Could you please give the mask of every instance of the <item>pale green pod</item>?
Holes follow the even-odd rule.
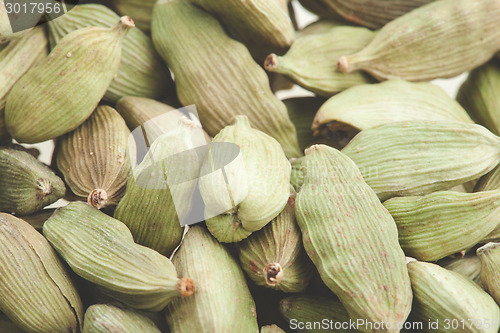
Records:
[[[86,309],[85,315],[83,333],[162,333],[151,320],[145,316],[135,311],[106,304],[95,304]]]
[[[175,94],[175,88],[169,71],[156,51],[150,38],[138,29],[132,29],[123,40],[122,47],[122,55],[119,69],[103,98],[110,102],[115,103],[123,96],[138,96],[158,99],[163,97],[167,94]],[[96,4],[81,4],[73,7],[68,13],[48,22],[50,44],[53,49],[61,39],[72,31],[90,26],[108,28],[112,26],[119,20],[119,16],[110,9],[102,5]],[[146,6],[147,1],[141,1],[141,6]]]
[[[174,255],[172,261],[180,275],[189,275],[194,281],[196,288],[193,296],[188,298],[177,298],[167,307],[166,318],[171,332],[184,333],[240,332],[257,333],[259,329],[257,324],[255,304],[250,293],[243,273],[237,262],[223,245],[218,242],[202,226],[194,226],[189,228],[180,248]]]
[[[481,276],[480,278],[481,266],[481,260],[477,255],[473,254],[472,255],[468,255],[459,258],[455,258],[443,265],[443,267],[447,269],[458,273],[468,278],[473,281],[477,284],[482,287]]]
[[[361,131],[342,151],[354,161],[359,168],[365,180],[375,191],[382,201],[394,196],[423,195],[436,191],[445,190],[477,178],[493,169],[500,161],[500,138],[494,135],[485,128],[479,125],[450,121],[421,121],[414,120],[409,121],[389,123]]]
[[[299,157],[301,158],[292,159],[290,160],[291,168],[290,183],[294,188],[296,192],[299,192],[301,186],[302,186],[304,179],[304,174],[302,169],[302,165],[304,158],[305,157]]]
[[[412,309],[412,319],[422,323],[417,332],[461,333],[466,332],[476,333],[498,332],[500,324],[500,309],[493,299],[475,283],[458,273],[450,271],[435,264],[416,261],[410,261],[408,266],[414,297]],[[436,326],[430,326],[428,322],[437,322]]]
[[[321,96],[329,97],[352,86],[374,82],[373,78],[366,74],[361,72],[349,74],[339,73],[336,66],[337,59],[344,54],[354,53],[364,48],[374,38],[375,33],[365,28],[344,26],[339,26],[322,33],[302,36],[297,39],[285,55],[281,56],[270,54],[264,62],[264,67],[269,71],[285,75],[299,85]]]
[[[270,90],[268,77],[265,72],[252,58],[245,46],[227,36],[223,28],[217,20],[205,11],[194,6],[183,0],[159,0],[155,6],[153,14],[152,31],[153,41],[160,54],[166,61],[174,73],[178,97],[181,103],[186,106],[195,104],[203,127],[209,135],[214,136],[238,115],[247,115],[253,127],[270,135],[277,139],[288,157],[297,157],[302,155],[298,146],[296,131],[288,116],[285,106]]]
[[[237,116],[233,125],[227,126],[214,137],[207,157],[203,163],[201,170],[202,176],[199,181],[199,189],[205,205],[205,216],[208,229],[220,242],[237,242],[247,237],[253,232],[261,229],[279,214],[284,208],[288,200],[290,192],[290,178],[291,166],[278,142],[268,135],[250,126],[249,119],[245,116]],[[240,147],[240,151],[232,164],[224,167],[224,173],[216,167],[224,161],[226,156],[231,153],[230,148],[218,147],[223,143],[233,143]]]
[[[476,184],[474,188],[475,193],[476,192],[485,191],[496,190],[500,190],[500,164],[487,174],[480,178],[478,182]]]
[[[149,248],[134,243],[132,235],[126,225],[117,220],[82,202],[73,202],[54,213],[45,223],[43,227],[43,234],[76,274],[89,281],[101,287],[103,292],[132,308],[150,311],[160,311],[177,296],[190,296],[193,292],[193,281],[188,278],[179,279],[174,266],[168,258]]]
[[[262,327],[261,326],[260,333],[285,333],[285,331],[281,329],[281,328],[276,325],[267,325]]]
[[[139,29],[140,29],[146,33],[149,33],[151,24],[153,8],[156,0],[113,0],[111,1],[119,14],[124,15],[130,16],[134,21]]]
[[[333,148],[323,145],[315,145],[306,150],[306,155],[302,165],[304,172],[304,182],[297,196],[295,213],[302,232],[304,247],[318,270],[323,281],[339,298],[353,321],[363,320],[367,323],[391,323],[392,327],[372,331],[367,325],[357,328],[364,332],[398,332],[397,323],[405,321],[410,311],[412,296],[404,253],[399,245],[397,229],[392,217],[380,202],[375,193],[363,179],[359,170],[352,160],[342,153]]]
[[[55,138],[76,128],[90,116],[103,96],[118,70],[121,57],[121,47],[122,41],[128,31],[134,24],[129,17],[122,17],[117,25],[109,29],[92,27],[76,30],[65,36],[51,52],[44,62],[37,66],[30,69],[13,87],[7,98],[5,110],[5,117],[8,131],[18,142],[33,143],[40,142]]]
[[[370,44],[360,51],[356,53],[347,54],[338,59],[338,69],[342,72],[349,72],[357,70],[365,70],[379,79],[404,79],[408,81],[428,81],[433,79],[453,77],[473,69],[487,62],[500,48],[500,30],[498,26],[498,18],[500,14],[500,2],[496,0],[437,0],[414,10],[390,22],[380,30]]]
[[[495,243],[491,242],[484,245],[477,250],[477,255],[479,256],[481,263],[481,271],[480,273],[481,281],[486,291],[494,298],[497,303],[500,303],[500,279],[498,273],[500,265],[500,254],[499,247],[500,243]]]
[[[0,310],[11,319],[14,324],[26,332],[41,333],[57,333],[80,332],[83,319],[83,310],[81,301],[76,289],[65,267],[46,239],[31,226],[22,220],[8,214],[0,213]]]
[[[399,242],[406,255],[424,261],[434,261],[458,252],[469,249],[486,237],[499,224],[500,204],[500,191],[493,191],[473,193],[464,193],[449,191],[440,191],[422,196],[412,196],[391,198],[383,203],[396,222],[398,228]]]

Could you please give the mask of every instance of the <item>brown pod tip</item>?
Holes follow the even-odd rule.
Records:
[[[47,196],[53,193],[54,189],[54,188],[52,184],[49,180],[43,178],[39,178],[38,180],[37,178],[37,185],[39,190],[36,195],[38,200],[42,200]]]
[[[275,54],[271,54],[269,55],[268,55],[264,62],[264,67],[267,71],[271,71],[271,72],[277,69],[278,67],[278,56]]]
[[[337,69],[339,72],[346,73],[350,72],[349,63],[349,61],[347,57],[345,56],[341,56],[338,61],[337,65]]]
[[[135,26],[135,24],[131,17],[127,16],[122,16],[120,19],[120,25],[121,25],[128,28],[134,28]]]
[[[190,296],[194,294],[195,288],[194,282],[191,278],[187,277],[183,278],[181,278],[178,283],[178,287],[177,288],[181,296]]]
[[[266,279],[266,283],[269,285],[278,285],[282,279],[283,277],[283,272],[281,267],[279,263],[273,263],[266,265],[264,268],[264,274]]]
[[[108,196],[106,191],[102,189],[94,189],[89,195],[87,200],[88,204],[98,209],[101,209],[106,206],[107,200],[108,200]]]

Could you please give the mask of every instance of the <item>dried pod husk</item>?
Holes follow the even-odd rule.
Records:
[[[285,331],[281,329],[281,328],[276,325],[272,324],[274,325],[270,325],[262,326],[260,330],[260,333],[285,333]]]
[[[475,193],[463,193],[451,191],[440,191],[422,196],[397,197],[388,200],[383,203],[396,222],[398,228],[399,242],[406,255],[424,261],[435,261],[457,252],[469,249],[486,237],[499,224],[500,204],[500,190]]]
[[[412,309],[412,318],[421,323],[419,332],[440,332],[444,333],[455,332],[498,332],[500,320],[500,309],[493,299],[475,283],[458,273],[450,271],[435,264],[416,261],[410,261],[408,266],[414,297]],[[459,323],[459,325],[448,324],[454,321]],[[437,324],[431,326],[431,321]]]
[[[89,118],[75,130],[59,138],[57,142],[56,157],[57,166],[63,175],[66,183],[80,200],[85,200],[91,205],[99,209],[117,205],[124,193],[128,177],[131,170],[131,160],[134,156],[134,151],[129,151],[129,140],[130,132],[125,122],[115,109],[109,106],[99,106]]]
[[[12,147],[2,147],[0,150],[0,188],[4,189],[0,193],[0,211],[24,215],[32,214],[53,203],[64,196],[66,189],[63,181],[58,177],[45,165],[28,153]]]
[[[304,159],[304,157],[299,157],[301,158],[296,158],[290,159],[291,168],[290,183],[293,187],[296,192],[298,192],[304,181],[304,176],[302,168],[302,164]]]
[[[487,127],[493,134],[500,135],[500,59],[493,59],[488,63],[473,70],[469,74],[467,79],[460,88],[457,95],[457,99],[475,121],[480,124]]]
[[[244,332],[255,333],[259,330],[255,314],[255,304],[250,293],[243,273],[237,262],[225,248],[218,242],[202,226],[194,226],[189,228],[179,249],[174,255],[172,261],[180,275],[189,275],[194,281],[196,288],[193,296],[188,298],[178,298],[168,305],[166,313],[166,318],[171,331],[179,333],[206,332]]]
[[[190,296],[193,292],[194,285],[192,280],[188,278],[179,279],[174,266],[170,260],[151,249],[134,243],[132,235],[126,225],[117,220],[82,202],[73,202],[57,211],[45,223],[43,227],[43,235],[48,239],[52,246],[68,264],[74,272],[83,278],[101,287],[103,292],[132,308],[153,311],[160,311],[173,299],[179,296]]]
[[[126,15],[131,17],[134,21],[139,29],[148,34],[150,30],[153,8],[156,0],[112,0],[114,7],[120,15]]]
[[[473,281],[477,284],[482,287],[481,276],[480,278],[481,266],[481,261],[479,257],[475,254],[471,254],[460,258],[454,258],[446,262],[441,266],[447,269],[458,273],[468,278]]]
[[[250,126],[249,119],[245,116],[237,116],[233,125],[227,126],[214,137],[207,157],[203,163],[199,183],[200,194],[205,204],[205,216],[208,229],[220,242],[237,242],[247,237],[253,232],[261,229],[279,214],[284,208],[287,203],[290,192],[290,178],[291,166],[278,142],[268,135]],[[224,166],[225,174],[217,165],[223,165],[230,150],[223,147],[219,149],[217,144],[232,143],[239,146],[240,150],[232,165]]]
[[[480,276],[482,284],[487,292],[494,298],[497,303],[500,303],[500,279],[498,273],[500,265],[500,251],[499,247],[500,243],[490,242],[476,250],[481,262],[481,267]]]
[[[26,222],[8,214],[0,213],[0,310],[25,332],[44,333],[55,333],[80,332],[83,316],[83,308],[77,292],[62,262],[45,238]]]
[[[156,51],[150,38],[138,29],[132,29],[123,40],[122,47],[122,55],[119,69],[104,96],[104,100],[115,103],[123,96],[138,96],[150,98],[161,98],[168,94],[175,94],[175,88],[169,71]],[[119,16],[110,9],[102,5],[96,4],[81,4],[73,7],[68,13],[48,22],[50,43],[53,49],[61,39],[72,31],[90,26],[106,28],[111,27],[119,20]],[[146,6],[147,1],[141,1],[141,6]],[[133,20],[136,15],[132,15]]]
[[[414,120],[389,123],[361,131],[342,151],[354,161],[359,168],[365,180],[375,191],[382,201],[394,196],[423,195],[442,190],[446,190],[479,177],[493,169],[500,161],[500,138],[494,135],[485,128],[479,125],[450,121],[421,121]]]
[[[288,52],[282,56],[271,54],[265,59],[264,66],[266,70],[285,75],[299,85],[321,96],[329,97],[352,86],[374,82],[374,79],[365,73],[359,72],[349,74],[339,73],[336,66],[337,59],[344,54],[354,53],[364,48],[374,38],[375,33],[365,28],[357,27],[339,26],[322,33],[302,36],[295,41]]]
[[[117,332],[124,333],[161,333],[157,326],[147,317],[135,311],[108,304],[95,304],[86,309],[85,315],[83,333],[113,333]]]
[[[27,215],[19,216],[19,218],[23,220],[29,224],[36,229],[36,230],[41,232],[44,222],[49,219],[55,211],[57,209],[53,208],[51,209],[42,209],[42,210],[31,215]]]
[[[297,220],[302,232],[305,250],[317,268],[323,281],[339,298],[353,321],[362,320],[367,324],[357,328],[364,332],[372,332],[368,325],[375,323],[386,323],[384,332],[398,332],[397,323],[404,322],[410,311],[412,297],[405,256],[398,242],[397,228],[392,217],[380,202],[375,193],[363,179],[359,170],[352,160],[336,149],[323,145],[314,145],[308,149],[302,166],[304,171],[304,182],[297,196],[295,210]]]
[[[295,191],[292,189],[288,202],[283,211],[267,225],[262,229],[254,233],[238,244],[237,249],[241,265],[243,269],[255,284],[283,291],[283,292],[292,293],[304,291],[308,285],[312,275],[312,265],[303,247],[301,233],[295,219],[294,207],[295,205]]]
[[[446,78],[453,77],[473,69],[487,62],[500,48],[500,29],[498,25],[498,18],[500,14],[500,3],[496,0],[437,0],[414,10],[390,22],[381,29],[369,45],[359,52],[343,56],[338,61],[338,69],[342,72],[350,72],[356,70],[365,70],[379,79],[402,79],[410,81],[427,81],[438,78]]]
[[[500,164],[487,174],[480,178],[478,182],[476,184],[474,188],[475,193],[476,192],[485,191],[496,190],[500,190]]]
[[[227,36],[223,28],[213,16],[183,0],[159,0],[154,7],[152,27],[153,42],[161,56],[166,60],[174,74],[178,96],[181,103],[185,106],[195,104],[203,127],[212,137],[230,123],[235,115],[247,115],[253,127],[272,136],[279,141],[288,157],[297,157],[302,155],[298,146],[296,131],[288,116],[285,105],[270,91],[268,78],[265,72],[253,59],[245,46]]]
[[[122,17],[117,25],[109,29],[93,27],[85,28],[74,31],[64,37],[41,64],[30,69],[13,87],[7,98],[5,110],[5,117],[8,131],[18,142],[33,143],[49,140],[73,130],[86,120],[92,113],[103,96],[118,70],[121,57],[121,47],[122,41],[130,28],[135,26],[129,17]]]

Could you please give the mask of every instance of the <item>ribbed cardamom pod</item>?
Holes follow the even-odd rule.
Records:
[[[500,190],[500,164],[487,174],[480,178],[475,187],[474,186],[474,191],[476,192],[485,191],[496,190]]]
[[[500,324],[500,309],[493,299],[475,283],[458,273],[450,271],[435,264],[416,261],[410,261],[408,266],[414,298],[412,309],[412,318],[421,323],[418,332],[440,332],[444,333],[473,332],[498,332]],[[436,326],[429,325],[430,322],[435,322]]]
[[[487,292],[494,298],[497,303],[500,303],[500,278],[498,272],[500,265],[500,252],[499,243],[490,242],[476,250],[481,262],[481,268],[480,275],[482,284]]]
[[[440,191],[422,196],[397,197],[388,200],[383,203],[396,222],[398,228],[399,242],[406,255],[424,261],[435,261],[457,252],[469,249],[486,237],[499,224],[500,206],[500,190],[475,193],[463,193],[451,191]]]
[[[213,16],[183,0],[158,0],[155,6],[153,14],[152,31],[153,41],[159,53],[166,61],[174,73],[178,97],[184,106],[195,104],[203,127],[212,136],[216,135],[221,129],[230,124],[234,116],[247,115],[253,127],[270,135],[279,141],[288,157],[297,157],[301,155],[297,140],[296,131],[288,116],[285,105],[270,91],[268,78],[265,72],[252,58],[245,46],[227,36],[223,28]]]
[[[329,20],[339,21],[340,20],[344,20],[337,12],[333,10],[322,0],[298,0],[299,4],[312,13],[316,14],[320,19]]]
[[[500,161],[500,138],[494,135],[485,128],[479,125],[450,121],[421,121],[414,120],[389,123],[361,131],[342,151],[354,161],[359,168],[365,180],[375,191],[382,201],[394,196],[422,195],[437,191],[449,189],[455,186],[477,178],[493,169]]]
[[[44,62],[37,66],[30,69],[13,87],[7,98],[5,110],[6,124],[11,135],[19,142],[31,143],[40,142],[55,138],[76,128],[90,116],[105,93],[117,72],[120,63],[122,40],[135,23],[128,17],[122,17],[117,25],[109,29],[93,27],[85,28],[74,31],[65,36],[51,52]]]
[[[99,209],[117,205],[124,193],[128,177],[131,170],[131,159],[135,157],[134,151],[129,151],[128,144],[130,132],[125,122],[116,110],[109,106],[98,106],[91,116],[75,130],[60,137],[57,142],[56,155],[56,162],[58,168],[64,176],[65,181],[77,197],[86,201],[91,205]]]
[[[64,182],[58,177],[45,165],[28,153],[12,147],[2,147],[0,150],[0,189],[0,211],[24,215],[32,214],[53,203],[64,196],[66,191]]]
[[[390,22],[381,29],[369,45],[359,52],[343,56],[338,61],[338,69],[342,72],[350,72],[356,70],[365,70],[379,79],[403,79],[409,81],[428,81],[432,79],[453,77],[477,67],[487,62],[500,48],[500,29],[498,25],[498,18],[500,14],[500,2],[496,0],[437,0],[414,10]]]
[[[304,291],[308,285],[312,275],[312,265],[303,247],[301,233],[295,219],[294,206],[295,208],[295,192],[292,188],[287,204],[282,212],[266,226],[262,229],[254,233],[237,245],[238,254],[242,268],[256,285],[263,286],[291,293]]]
[[[459,258],[455,258],[443,265],[442,266],[447,269],[458,273],[468,278],[473,281],[477,284],[482,287],[481,276],[480,278],[481,266],[481,260],[477,255],[473,254],[471,255],[467,255],[463,257]]]
[[[290,328],[294,328],[298,333],[312,333],[321,331],[321,324],[324,319],[328,319],[328,323],[333,322],[332,330],[336,323],[340,324],[345,323],[349,323],[350,319],[349,315],[343,305],[338,299],[319,296],[314,296],[305,294],[300,296],[292,296],[282,299],[280,303],[280,311],[283,317],[289,322]],[[344,326],[344,329],[335,330],[334,332],[359,333],[357,329],[350,329]]]
[[[243,273],[237,262],[226,249],[218,242],[202,226],[194,226],[189,228],[178,251],[174,255],[172,261],[180,275],[189,275],[194,281],[196,288],[194,295],[188,298],[177,298],[167,306],[166,317],[170,330],[177,333],[207,332],[242,332],[255,333],[259,331],[255,314],[255,304],[250,293]]]
[[[412,120],[423,120],[442,121],[449,120],[473,123],[465,110],[455,100],[450,97],[439,87],[430,83],[412,83],[400,80],[391,80],[376,84],[366,84],[350,88],[332,97],[322,105],[317,114],[312,125],[313,130],[317,131],[322,126],[326,125],[328,131],[334,132],[338,130],[345,131],[346,127],[359,131],[390,122]]]
[[[25,332],[44,333],[57,333],[80,332],[83,316],[83,308],[77,292],[63,264],[46,239],[31,226],[22,220],[8,214],[0,213],[0,310]]]
[[[96,304],[91,306],[86,310],[84,324],[83,333],[140,333],[162,333],[150,319],[135,311],[107,304]]]
[[[178,296],[190,296],[193,292],[194,287],[193,282],[190,278],[179,279],[174,266],[168,258],[149,248],[134,243],[132,235],[126,225],[117,220],[82,202],[73,202],[57,211],[45,223],[43,227],[43,234],[76,274],[89,281],[101,287],[103,292],[132,308],[153,311],[160,311],[173,299]]]
[[[471,71],[467,79],[460,88],[457,95],[457,99],[475,121],[480,124],[487,127],[493,134],[500,135],[500,93],[500,63],[500,59],[492,59],[490,62]]]
[[[322,33],[298,37],[284,57],[271,53],[264,62],[264,67],[271,72],[276,72],[285,75],[299,85],[321,96],[329,97],[352,86],[373,82],[373,78],[363,72],[358,72],[347,75],[336,71],[336,60],[342,55],[356,52],[364,48],[374,38],[375,33],[365,28],[344,26],[339,26]]]
[[[296,192],[299,192],[300,188],[302,185],[304,180],[304,176],[302,168],[302,164],[304,159],[304,157],[299,157],[301,158],[296,158],[290,159],[291,168],[290,183],[293,187]]]
[[[339,298],[353,321],[362,320],[367,324],[357,329],[366,332],[375,332],[369,329],[369,324],[385,322],[386,326],[380,332],[398,332],[397,323],[404,322],[410,311],[412,297],[405,257],[398,242],[397,228],[392,217],[380,202],[375,193],[364,180],[354,162],[336,149],[323,145],[314,145],[306,150],[306,154],[302,167],[304,171],[304,182],[297,196],[295,210],[297,220],[302,232],[305,250],[317,268],[323,281]]]
[[[122,56],[119,69],[116,75],[103,98],[115,104],[122,96],[139,96],[151,98],[161,98],[168,94],[175,94],[175,89],[169,71],[156,51],[150,38],[138,29],[132,29],[123,40],[122,47]],[[102,5],[96,4],[84,4],[75,6],[68,13],[48,22],[50,43],[53,49],[61,39],[69,33],[75,30],[90,26],[106,28],[113,26],[120,17],[110,9]],[[142,6],[146,5],[147,1],[141,1]]]
[[[151,21],[153,8],[156,0],[111,0],[118,13],[129,16],[133,19],[139,29],[140,29],[146,33],[150,32]]]
[[[253,232],[261,229],[278,215],[284,208],[288,201],[290,193],[290,178],[291,166],[278,142],[270,136],[250,126],[249,119],[245,116],[237,116],[233,125],[229,125],[219,132],[214,138],[207,157],[203,163],[201,170],[202,176],[199,181],[199,189],[205,205],[206,224],[211,233],[221,242],[237,242],[247,237]],[[233,165],[224,166],[224,172],[216,166],[223,165],[227,155],[231,153],[230,148],[218,148],[217,144],[222,145],[222,143],[232,143],[238,145],[240,149]]]
[[[262,327],[261,326],[260,333],[285,333],[285,331],[281,329],[281,328],[276,325],[267,325]]]

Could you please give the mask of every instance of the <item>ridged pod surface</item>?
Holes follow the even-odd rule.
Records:
[[[118,13],[129,16],[136,22],[137,27],[146,33],[149,33],[150,31],[151,22],[153,9],[156,0],[111,0]]]
[[[243,273],[237,262],[225,248],[218,242],[202,226],[192,226],[187,232],[181,246],[172,259],[179,275],[188,275],[193,279],[196,286],[194,295],[188,298],[178,298],[167,307],[166,316],[171,332],[182,333],[242,332],[255,333],[259,330],[255,314],[255,304],[250,293]]]
[[[31,143],[40,142],[55,138],[76,128],[90,116],[103,96],[118,70],[120,62],[122,41],[130,28],[135,26],[129,17],[122,17],[117,25],[109,29],[93,27],[85,28],[74,31],[64,37],[50,53],[46,60],[39,65],[30,69],[13,87],[7,98],[5,110],[5,116],[7,127],[10,133],[18,142]]]
[[[468,278],[473,281],[477,284],[482,287],[481,276],[480,278],[481,266],[481,261],[479,257],[475,254],[471,254],[460,258],[455,258],[442,266],[447,269],[458,273]]]
[[[104,97],[105,100],[115,103],[123,96],[138,96],[152,98],[160,98],[168,94],[175,94],[175,89],[169,71],[156,51],[150,38],[138,29],[132,29],[123,40],[121,62],[116,76],[111,83]],[[66,35],[72,31],[90,26],[108,28],[112,26],[119,20],[119,16],[110,9],[100,4],[81,4],[73,7],[68,13],[48,22],[50,43],[52,48]],[[147,1],[140,1],[142,6],[146,6]],[[132,19],[137,15],[131,15]]]
[[[188,278],[179,279],[174,266],[170,260],[151,249],[134,243],[132,235],[126,225],[117,220],[82,202],[73,202],[54,213],[45,223],[43,227],[43,234],[76,274],[89,281],[101,287],[103,292],[132,308],[153,311],[160,311],[173,299],[178,296],[190,296],[193,292],[193,281]]]
[[[86,309],[84,324],[83,333],[148,333],[162,333],[151,320],[143,315],[135,311],[107,304],[95,304]]]
[[[359,52],[343,56],[338,60],[338,67],[341,72],[350,72],[354,70],[364,70],[380,79],[404,79],[410,81],[427,81],[438,78],[446,78],[453,77],[473,69],[487,62],[500,48],[500,27],[497,20],[500,15],[500,2],[496,0],[437,0],[414,10],[390,22],[381,29],[369,45]]]
[[[278,140],[289,158],[301,155],[294,126],[288,117],[285,105],[275,97],[269,87],[269,81],[265,72],[253,59],[244,45],[228,37],[219,22],[209,14],[183,0],[159,0],[155,6],[153,14],[152,31],[153,41],[160,55],[166,60],[174,74],[179,101],[185,106],[195,104],[203,127],[212,136],[216,135],[221,129],[229,125],[235,115],[247,115],[253,127],[266,133]]]
[[[297,220],[302,232],[304,247],[318,270],[324,283],[338,296],[353,321],[360,319],[373,323],[392,323],[392,328],[387,325],[372,331],[368,326],[358,327],[365,332],[398,332],[397,323],[405,321],[410,311],[412,296],[404,253],[399,245],[397,229],[393,219],[381,203],[374,192],[363,179],[356,165],[347,156],[333,148],[322,145],[314,145],[308,149],[302,166],[304,171],[304,182],[297,196],[295,209]]]
[[[485,191],[496,190],[500,190],[500,164],[487,174],[480,178],[476,185],[474,189],[475,192]]]
[[[292,185],[296,192],[298,192],[303,183],[304,179],[304,173],[303,175],[302,165],[304,158],[305,157],[299,157],[301,158],[291,159],[290,161],[291,165],[291,169],[290,184]]]
[[[89,118],[75,130],[59,138],[57,143],[56,158],[57,166],[64,176],[65,181],[75,195],[86,201],[91,205],[99,209],[109,206],[116,206],[124,193],[128,177],[131,170],[131,153],[128,148],[128,143],[130,132],[125,122],[118,113],[111,106],[99,106]]]
[[[500,303],[500,279],[498,275],[498,271],[500,267],[500,243],[490,242],[476,250],[481,262],[481,271],[480,273],[481,281],[486,291],[494,298],[497,303]]]
[[[83,310],[80,298],[62,262],[45,238],[26,222],[8,214],[0,213],[0,310],[5,314],[20,328],[25,332],[42,333],[57,333],[80,332],[83,316]]]
[[[361,131],[342,151],[354,161],[359,168],[365,180],[375,191],[382,201],[394,196],[423,195],[442,190],[446,190],[479,177],[493,169],[500,161],[500,138],[494,135],[485,128],[479,125],[448,121],[421,121],[414,120],[385,124]]]

